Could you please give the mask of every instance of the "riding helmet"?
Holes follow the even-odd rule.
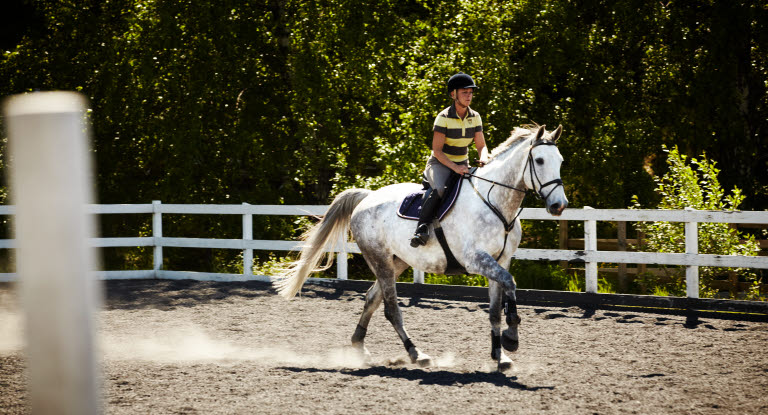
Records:
[[[454,90],[458,89],[467,88],[473,88],[477,89],[479,88],[474,82],[471,76],[462,72],[458,72],[458,73],[450,77],[447,84],[447,88],[449,93]]]

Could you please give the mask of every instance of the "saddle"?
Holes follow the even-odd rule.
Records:
[[[449,247],[440,223],[454,205],[463,184],[462,176],[453,173],[447,184],[445,192],[435,217],[432,222],[434,230],[435,236],[440,244],[446,256],[447,264],[444,274],[448,275],[467,274],[466,270],[456,259]],[[423,187],[420,191],[412,193],[406,196],[401,203],[398,209],[398,216],[411,220],[418,220],[424,193],[431,187],[425,178],[423,181]]]
[[[414,192],[405,196],[398,209],[398,216],[405,219],[412,220],[418,220],[421,208],[423,197],[426,192],[430,187],[429,183],[425,178],[422,183],[423,187],[420,191]],[[443,219],[453,206],[457,198],[463,182],[458,174],[452,174],[447,184],[445,192],[435,217],[438,221]]]

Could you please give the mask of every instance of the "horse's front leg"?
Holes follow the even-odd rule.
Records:
[[[513,277],[507,270],[500,266],[492,256],[485,252],[479,252],[474,255],[473,261],[467,267],[468,272],[486,276],[488,279],[497,283],[498,287],[492,290],[488,289],[491,294],[491,303],[492,333],[497,334],[493,331],[494,317],[498,320],[496,327],[500,327],[500,309],[504,303],[506,317],[507,329],[502,332],[499,340],[504,349],[511,351],[516,351],[519,346],[519,339],[518,328],[521,322],[520,318],[517,311],[516,294],[516,285]],[[494,337],[494,345],[498,338]],[[502,300],[506,294],[506,301]],[[497,308],[495,314],[493,306]]]

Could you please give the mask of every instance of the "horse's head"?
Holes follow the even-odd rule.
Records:
[[[546,209],[550,214],[559,216],[568,204],[560,174],[560,169],[563,159],[556,144],[562,133],[562,125],[552,132],[545,131],[545,126],[539,127],[531,143],[526,169],[529,169],[524,175],[525,186],[533,190],[544,200]]]

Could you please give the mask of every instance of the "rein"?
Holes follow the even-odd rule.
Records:
[[[490,197],[490,193],[496,185],[512,190],[524,193],[523,200],[521,200],[521,206],[527,194],[527,189],[522,189],[509,185],[484,178],[473,173],[477,168],[468,173],[464,174],[462,178],[467,179],[472,186],[474,191],[489,208],[501,221],[504,227],[505,232],[504,239],[504,244],[499,254],[496,259],[497,262],[505,250],[509,234],[512,230],[517,219],[523,211],[522,206],[518,211],[514,218],[508,222],[501,211],[489,201]],[[529,150],[528,157],[525,168],[526,169],[530,166],[531,183],[535,186],[534,177],[539,184],[539,190],[534,193],[546,202],[547,199],[558,186],[563,186],[562,178],[558,178],[542,184],[534,167],[534,161],[531,154],[534,147],[541,145],[549,145],[556,146],[555,142],[542,140],[533,144]],[[472,180],[469,179],[473,177],[493,184],[489,189],[486,197],[483,197]],[[544,188],[555,183],[555,186],[544,196],[542,192]]]

